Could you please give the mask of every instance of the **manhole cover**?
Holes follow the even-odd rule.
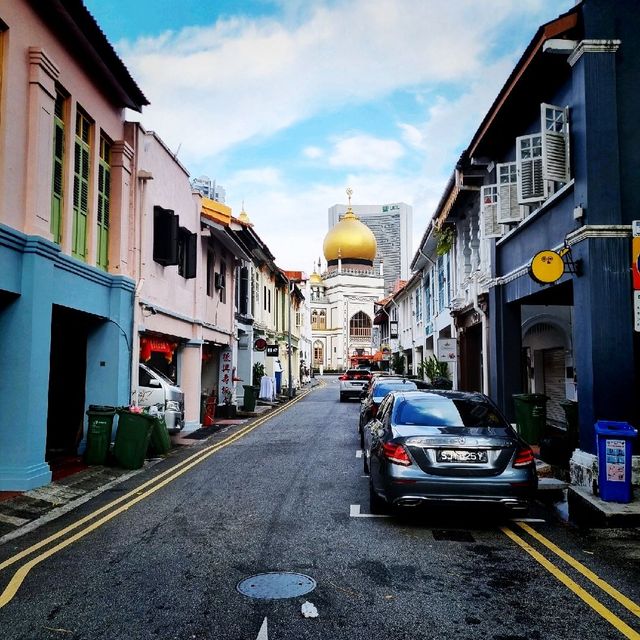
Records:
[[[239,582],[236,589],[242,594],[249,597],[257,599],[279,599],[296,597],[307,593],[315,589],[316,585],[316,581],[307,575],[290,572],[272,572],[254,575]]]

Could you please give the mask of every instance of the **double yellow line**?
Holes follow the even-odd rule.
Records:
[[[640,634],[632,628],[578,584],[570,577],[522,538],[507,527],[501,527],[502,532],[523,549],[569,589],[630,640],[640,640]],[[602,590],[637,617],[640,618],[640,606],[632,601],[602,579],[581,563],[565,552],[552,542],[524,522],[515,522],[520,528],[596,586]]]
[[[144,483],[132,491],[109,503],[59,531],[0,563],[0,572],[58,540],[64,539],[24,564],[17,570],[0,596],[0,609],[11,601],[31,570],[43,561],[79,540],[156,492],[222,449],[232,444],[266,422],[282,413],[309,393],[307,390],[287,403],[217,443],[206,447],[164,472]],[[68,534],[84,526],[89,525],[69,537],[64,538]],[[100,514],[106,514],[96,520]]]

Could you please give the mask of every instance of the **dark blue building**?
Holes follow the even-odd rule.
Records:
[[[565,14],[540,27],[488,112],[457,167],[459,186],[468,192],[458,200],[458,213],[450,213],[449,222],[461,217],[462,203],[467,212],[475,208],[479,233],[487,243],[492,275],[485,302],[489,319],[489,341],[485,361],[489,370],[489,393],[513,420],[514,414],[513,394],[534,391],[549,396],[549,422],[563,422],[567,400],[577,401],[579,432],[571,466],[573,484],[593,492],[596,466],[595,422],[600,419],[627,421],[638,427],[638,333],[635,329],[632,274],[632,221],[640,218],[640,169],[637,80],[640,76],[640,4],[634,0],[584,0]],[[545,249],[562,255],[564,270],[544,284],[531,276],[532,258]]]

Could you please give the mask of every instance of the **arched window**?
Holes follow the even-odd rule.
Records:
[[[313,349],[313,362],[314,366],[319,366],[324,364],[324,349],[323,344],[319,341],[315,341]]]
[[[370,338],[372,331],[372,322],[369,316],[361,311],[352,316],[349,325],[349,335],[353,338]]]

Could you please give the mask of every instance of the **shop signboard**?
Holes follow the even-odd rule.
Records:
[[[437,341],[437,357],[440,362],[455,362],[457,359],[457,341],[453,338],[439,338]]]

